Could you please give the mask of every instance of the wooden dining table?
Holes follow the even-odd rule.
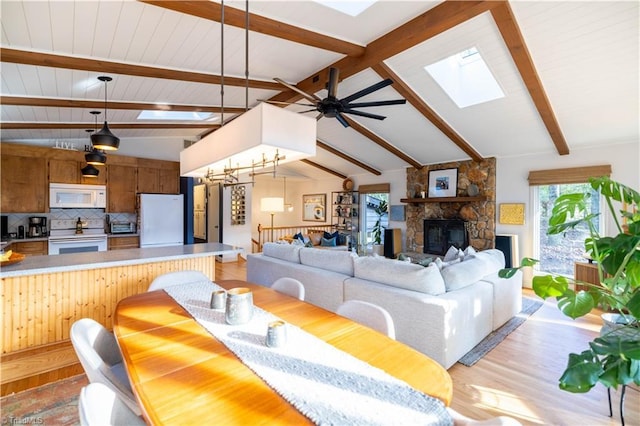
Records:
[[[310,420],[273,390],[226,347],[206,330],[165,291],[159,290],[128,297],[119,302],[115,311],[114,330],[133,389],[147,423],[156,425],[165,424],[311,424]],[[337,348],[383,370],[426,394],[439,399],[449,406],[452,396],[452,380],[446,370],[433,360],[411,348],[371,329],[324,309],[277,292],[266,287],[237,280],[225,280],[215,282],[223,288],[247,287],[251,289],[255,305],[323,340]]]

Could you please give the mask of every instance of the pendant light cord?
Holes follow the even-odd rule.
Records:
[[[248,105],[249,101],[249,0],[246,0],[245,27],[245,89],[245,113],[249,109]]]
[[[225,11],[224,0],[221,0],[221,34],[220,39],[221,37],[221,80],[220,78],[221,84],[220,92],[221,100],[221,124],[220,122],[221,127],[224,126],[224,31]]]

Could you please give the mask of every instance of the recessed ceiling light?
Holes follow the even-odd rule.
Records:
[[[207,113],[184,111],[172,111],[150,110],[143,110],[137,117],[138,120],[152,120],[185,121],[205,121],[214,118],[214,113]]]
[[[349,15],[353,17],[357,16],[374,4],[378,0],[356,1],[341,1],[319,0],[313,0],[315,2],[338,11]]]
[[[425,69],[459,108],[463,108],[501,98],[505,96],[503,91],[480,54],[476,47],[472,47],[433,64],[424,67]]]

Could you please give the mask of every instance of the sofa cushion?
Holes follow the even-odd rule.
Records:
[[[505,260],[504,253],[497,249],[490,249],[482,251],[476,252],[473,256],[477,259],[483,260],[485,265],[485,271],[484,275],[488,275],[496,272],[505,267]]]
[[[301,264],[352,276],[354,275],[354,259],[358,256],[351,252],[347,251],[324,250],[316,248],[302,248],[300,251],[300,262]]]
[[[323,237],[321,240],[321,246],[328,247],[334,247],[337,245],[336,242],[336,237],[333,237],[329,238]]]
[[[311,243],[315,246],[317,246],[321,244],[321,240],[323,236],[323,232],[311,232],[310,231],[309,236]]]
[[[441,272],[447,291],[453,291],[470,285],[482,279],[486,274],[487,269],[484,260],[476,258],[471,258],[442,268],[440,272]]]
[[[445,293],[445,284],[439,270],[435,265],[426,267],[406,262],[393,260],[380,257],[359,257],[354,259],[354,277],[377,282],[387,285],[420,292],[433,295],[437,295]]]
[[[272,257],[283,260],[295,263],[300,263],[300,257],[299,253],[302,247],[298,245],[286,244],[269,243],[265,243],[263,247],[263,253],[265,256]]]
[[[324,238],[327,239],[335,238],[336,240],[336,245],[345,245],[346,243],[346,235],[339,233],[339,231],[335,231],[334,233],[331,233],[324,231]]]
[[[453,261],[460,257],[460,253],[464,253],[462,251],[454,246],[450,246],[450,247],[445,254],[443,259],[446,263],[447,262]]]

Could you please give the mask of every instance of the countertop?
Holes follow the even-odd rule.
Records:
[[[83,270],[136,264],[190,257],[201,257],[215,255],[241,253],[244,248],[218,243],[206,243],[177,246],[138,248],[109,251],[37,256],[27,256],[22,262],[0,268],[0,278],[51,273],[65,271]]]

